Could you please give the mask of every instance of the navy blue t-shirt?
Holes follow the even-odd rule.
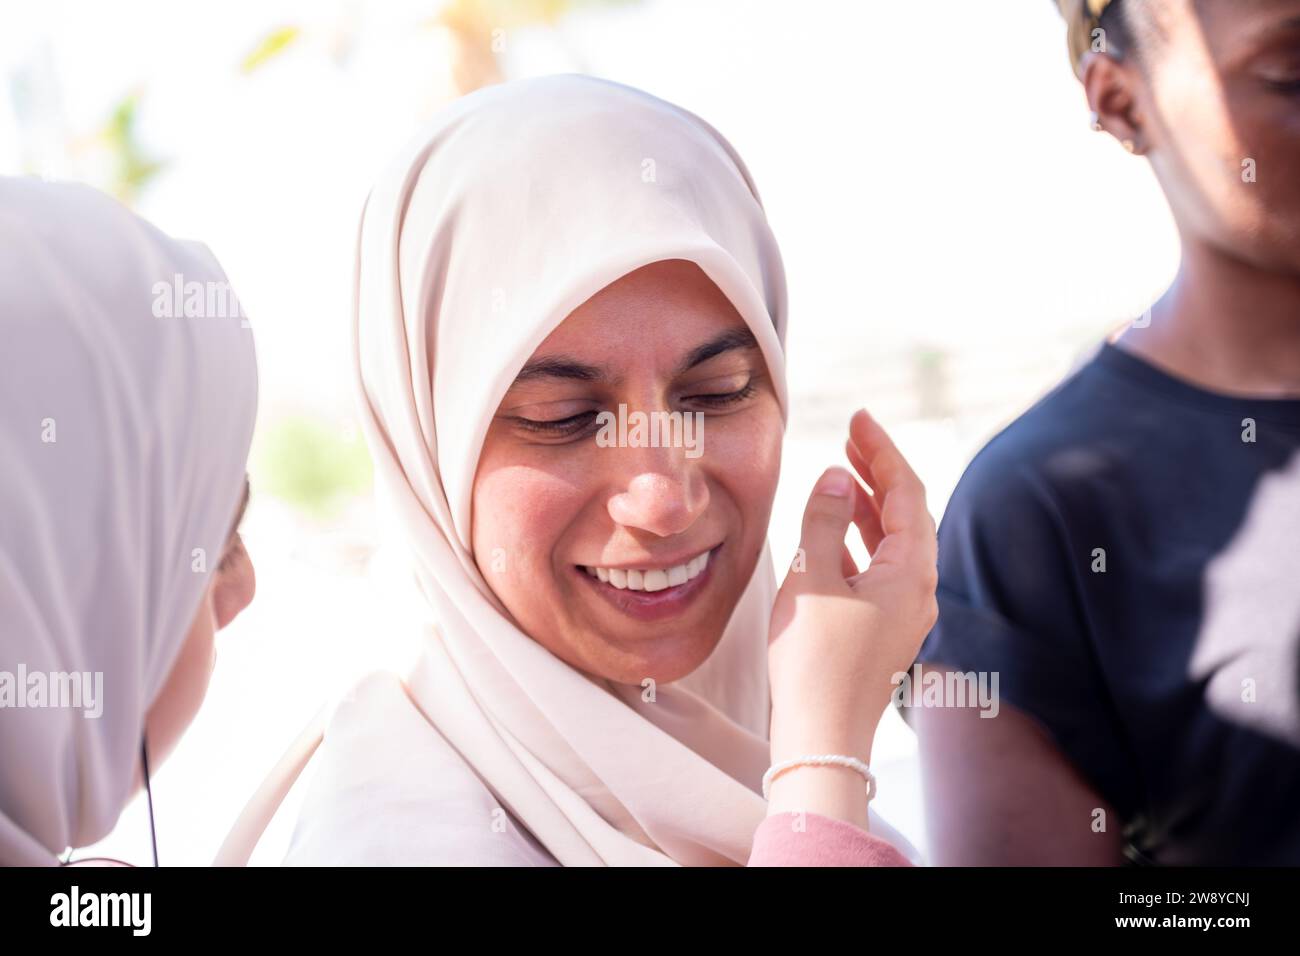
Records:
[[[964,671],[998,672],[999,701],[1034,717],[1123,820],[1130,859],[1173,864],[1300,864],[1300,400],[1253,400],[1201,390],[1112,345],[1107,346],[986,446],[969,467],[947,507],[939,532],[939,619],[918,658]]]

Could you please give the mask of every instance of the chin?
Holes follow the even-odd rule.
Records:
[[[659,684],[667,684],[685,677],[700,667],[711,655],[722,638],[721,626],[706,626],[692,629],[686,636],[675,638],[665,637],[626,643],[606,640],[602,659],[594,669],[600,676],[617,683],[640,685],[648,678]]]

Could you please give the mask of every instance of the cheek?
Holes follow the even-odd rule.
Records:
[[[1217,75],[1210,71],[1200,72],[1189,70],[1164,77],[1159,89],[1158,108],[1164,129],[1163,135],[1184,178],[1191,180],[1186,185],[1215,205],[1230,191],[1234,180],[1239,183],[1240,160],[1245,157],[1245,146],[1233,122],[1226,90],[1208,78]]]
[[[219,572],[213,593],[213,605],[216,629],[220,630],[224,628],[252,602],[256,588],[256,580],[255,571],[251,561],[241,545],[239,549],[230,560],[230,568]]]
[[[215,620],[211,589],[205,596],[179,654],[161,690],[151,706],[147,717],[146,732],[149,740],[151,759],[160,764],[170,753],[199,710],[206,695],[213,669],[215,650]]]
[[[1290,244],[1294,256],[1296,239],[1300,231],[1300,177],[1294,173],[1300,163],[1300,98],[1261,94],[1252,99],[1251,108],[1242,110],[1235,116],[1242,145],[1241,155],[1230,157],[1234,165],[1234,191],[1244,196],[1253,218],[1248,227],[1264,239]]]
[[[711,471],[737,505],[744,518],[747,536],[755,537],[760,548],[766,533],[768,520],[779,480],[783,432],[779,409],[773,397],[753,414],[735,417],[735,422],[720,419],[711,431],[706,427],[705,459]]]
[[[566,531],[577,518],[586,503],[578,470],[569,462],[562,468],[513,465],[481,468],[475,481],[473,495],[473,548],[478,566],[491,586],[510,604],[499,588],[538,587],[548,572]]]
[[[1203,232],[1254,258],[1270,256],[1270,248],[1294,240],[1300,211],[1300,178],[1289,174],[1300,160],[1300,111],[1294,99],[1286,100],[1261,88],[1258,79],[1245,76],[1222,87],[1212,70],[1187,75],[1184,83],[1165,83],[1160,108],[1175,155],[1183,194],[1195,198]]]

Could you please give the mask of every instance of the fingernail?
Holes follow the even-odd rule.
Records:
[[[841,498],[846,498],[850,496],[852,489],[852,478],[846,471],[839,469],[833,469],[824,474],[815,488],[815,493]]]

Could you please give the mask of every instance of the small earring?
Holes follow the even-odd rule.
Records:
[[[1135,141],[1131,138],[1122,139],[1122,145],[1125,150],[1131,154],[1136,154],[1137,148]]]
[[[1090,124],[1092,131],[1097,132],[1104,131],[1100,120],[1099,115],[1096,111],[1092,111],[1090,117]]]

